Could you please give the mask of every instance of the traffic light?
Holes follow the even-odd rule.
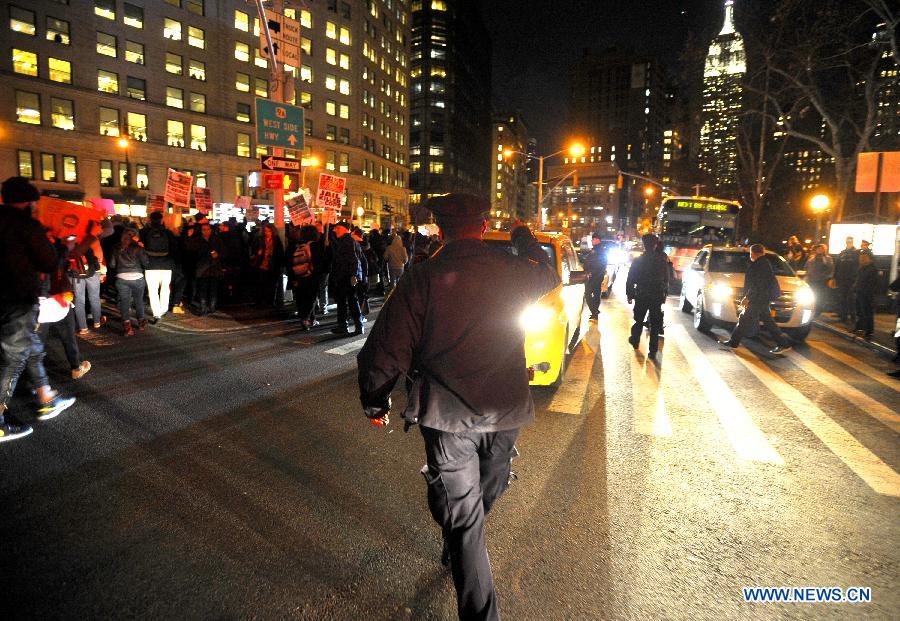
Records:
[[[295,192],[299,191],[300,183],[300,176],[295,173],[289,173],[285,172],[283,179],[283,189],[287,192]]]

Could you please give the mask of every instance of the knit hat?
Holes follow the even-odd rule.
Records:
[[[17,176],[11,177],[2,183],[2,188],[0,188],[0,193],[3,203],[8,204],[25,203],[39,200],[40,195],[37,189],[26,177]]]

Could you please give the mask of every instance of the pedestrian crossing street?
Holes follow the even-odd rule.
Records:
[[[605,410],[606,426],[657,442],[674,441],[696,433],[708,415],[727,441],[721,448],[729,460],[786,469],[798,459],[778,430],[799,423],[814,437],[813,443],[828,451],[877,494],[900,498],[900,475],[897,471],[900,424],[900,382],[886,376],[876,360],[851,354],[811,335],[807,347],[799,347],[780,358],[771,355],[758,343],[730,352],[717,345],[714,338],[694,331],[687,316],[671,305],[666,307],[665,337],[656,363],[646,358],[647,331],[637,352],[626,342],[631,321],[630,307],[613,298],[603,306],[600,321],[588,331],[571,360],[563,386],[550,398],[546,411],[583,417]],[[773,411],[787,410],[797,420],[773,419]],[[609,403],[631,404],[629,408],[610,408]],[[590,390],[591,384],[601,383],[603,390]]]

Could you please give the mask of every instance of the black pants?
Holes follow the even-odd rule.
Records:
[[[43,366],[43,345],[35,330],[39,307],[35,304],[0,304],[0,349],[3,353],[0,357],[0,425],[4,422],[3,415],[11,400],[19,378],[24,370],[28,368],[32,384],[35,388],[50,385]]]
[[[294,281],[293,288],[294,301],[298,316],[301,320],[312,322],[314,319],[314,309],[319,287],[319,280],[314,274],[306,277],[298,278]]]
[[[515,453],[515,443],[519,430],[483,433],[472,432],[452,433],[422,427],[427,464],[423,471],[427,484],[428,505],[434,519],[441,526],[443,535],[449,546],[452,574],[457,596],[458,612],[460,620],[498,620],[499,614],[485,538],[485,517],[495,502],[508,487],[511,460]]]
[[[828,308],[829,304],[830,289],[827,284],[827,281],[809,281],[809,285],[815,296],[815,316],[817,316]]]
[[[45,346],[47,345],[49,337],[51,334],[57,337],[63,345],[68,364],[72,370],[78,369],[80,367],[82,360],[76,337],[76,325],[74,309],[70,309],[67,315],[59,321],[47,324],[40,324],[39,329],[39,335]]]
[[[217,307],[219,290],[221,279],[216,277],[197,277],[195,281],[196,296],[194,300],[202,314],[215,312]]]
[[[856,320],[855,329],[863,331],[866,336],[870,336],[874,330],[874,296],[866,295],[856,294]]]
[[[631,329],[631,334],[630,341],[633,345],[639,343],[641,333],[644,327],[645,319],[649,313],[650,334],[648,350],[649,353],[654,353],[658,351],[659,336],[662,330],[663,322],[662,300],[655,298],[639,297],[635,299],[633,313],[634,323]]]
[[[184,272],[180,265],[176,265],[173,269],[172,276],[170,303],[174,307],[181,305],[183,301],[185,289],[187,282]]]
[[[852,320],[855,314],[854,301],[854,293],[852,287],[852,283],[839,283],[836,291],[838,298],[838,312],[839,318],[843,321]]]
[[[594,274],[589,279],[585,285],[585,300],[591,315],[596,317],[598,315],[602,297],[602,287],[604,278],[604,274]]]
[[[337,305],[337,328],[346,328],[348,324],[348,320],[352,322],[357,329],[361,329],[362,325],[361,315],[356,288],[349,282],[333,282],[331,289]]]
[[[738,346],[744,337],[751,336],[761,330],[781,346],[787,346],[792,342],[780,329],[771,315],[768,303],[752,303],[740,314],[738,322],[731,335],[729,343],[734,347]]]

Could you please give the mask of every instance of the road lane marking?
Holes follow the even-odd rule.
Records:
[[[681,325],[674,322],[666,327],[666,336],[675,342],[690,366],[704,392],[711,407],[718,418],[738,456],[744,460],[783,465],[784,461],[710,362],[706,356]]]
[[[806,373],[842,397],[849,401],[867,415],[881,422],[894,431],[900,433],[900,416],[892,409],[879,402],[798,353],[791,351],[786,354],[791,361]]]
[[[637,354],[629,354],[631,361],[631,371],[633,399],[633,415],[634,429],[638,434],[665,437],[672,437],[672,429],[661,384],[665,380],[659,376],[658,371],[654,363],[645,357],[639,362]]]
[[[882,371],[874,368],[858,359],[853,357],[822,341],[806,340],[807,345],[816,349],[832,358],[841,362],[846,365],[895,391],[900,391],[900,383],[896,379],[890,378]]]
[[[900,475],[873,453],[866,448],[852,435],[832,419],[800,392],[750,352],[736,351],[736,356],[747,369],[751,371],[802,423],[846,465],[875,491],[880,494],[900,497]]]
[[[366,338],[364,337],[337,347],[325,351],[324,353],[338,355],[346,355],[362,348],[366,341]]]
[[[596,352],[582,339],[571,359],[563,383],[555,393],[548,409],[553,412],[574,415],[581,415],[589,386],[589,382],[596,358]]]

